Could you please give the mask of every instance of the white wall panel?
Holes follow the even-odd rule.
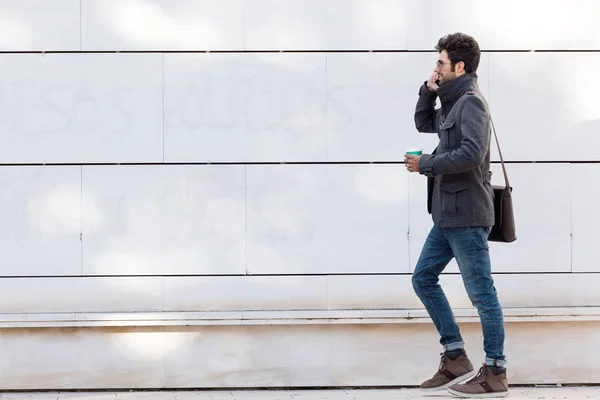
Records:
[[[397,275],[270,276],[172,277],[64,277],[6,278],[0,279],[0,314],[37,313],[62,313],[175,312],[300,310],[332,310],[423,309],[423,305],[414,293],[411,274]],[[596,291],[600,280],[600,273],[566,273],[562,274],[494,274],[494,281],[503,308],[588,307],[600,307],[600,299]],[[460,274],[443,274],[441,284],[453,308],[460,309],[472,308]]]
[[[60,278],[26,278],[0,279],[0,313],[65,313],[88,312],[140,312],[161,311],[163,307],[163,284],[162,277],[62,277]]]
[[[0,51],[80,51],[80,0],[0,0]]]
[[[255,327],[238,327],[234,330],[223,327],[166,328],[166,358],[165,362],[167,387],[180,387],[219,386],[226,387],[277,386],[328,386],[330,382],[330,342],[329,327],[325,326],[314,327],[306,326],[286,327],[259,326]],[[284,397],[274,393],[273,400]],[[264,395],[259,398],[270,398]]]
[[[82,50],[244,50],[244,0],[82,0]]]
[[[408,272],[408,250],[407,236],[408,214],[407,175],[400,165],[268,165],[247,167],[247,239],[248,243],[247,262],[249,272],[255,274],[277,273],[284,274],[368,272]]]
[[[3,390],[119,388],[165,388],[184,387],[197,388],[337,386],[417,385],[432,374],[439,362],[439,338],[432,324],[382,324],[376,325],[311,325],[277,326],[163,328],[67,329],[0,330],[0,350],[3,356],[0,366],[0,386]],[[506,352],[510,366],[508,370],[511,384],[597,383],[598,358],[593,356],[600,350],[600,323],[543,323],[510,323],[506,325]],[[481,326],[475,323],[461,325],[468,352],[474,363],[483,362]],[[511,398],[550,398],[558,392],[543,392],[544,388],[512,388]],[[281,393],[236,392],[235,398],[250,399],[281,399]],[[331,392],[312,391],[293,397],[298,399],[331,398]],[[3,393],[7,399],[41,398],[29,393]],[[394,393],[389,399],[418,396],[423,394],[418,391],[414,393]],[[203,394],[178,392],[177,398],[192,400]],[[572,392],[567,398],[593,398],[591,393]],[[128,400],[140,397],[124,392],[111,397]],[[552,348],[554,357],[543,363],[538,362],[548,353],[548,348]],[[147,393],[144,398],[166,398],[165,393]],[[358,390],[356,399],[375,398]],[[97,399],[96,395],[78,393],[86,398]],[[520,396],[520,391],[529,392],[527,396]],[[70,395],[61,392],[59,399]],[[557,393],[566,394],[568,387]],[[574,345],[565,347],[565,340]]]
[[[430,377],[439,362],[439,338],[432,324],[381,324],[377,325],[317,325],[167,328],[61,329],[0,330],[0,350],[3,355],[0,365],[0,388],[7,391],[16,390],[48,389],[52,390],[101,388],[112,389],[189,387],[193,388],[276,387],[373,386],[416,385]],[[600,349],[599,322],[563,323],[537,323],[510,323],[506,325],[506,352],[510,366],[508,370],[511,384],[597,383],[597,373],[600,363],[595,355]],[[475,322],[460,326],[473,364],[483,362],[481,326]],[[558,392],[543,392],[544,388],[512,388],[511,398],[550,398]],[[239,392],[233,398],[230,391],[225,391],[228,398],[249,399],[282,399],[281,393]],[[346,397],[389,399],[420,397],[422,393],[394,392],[392,397],[371,396],[357,389]],[[301,399],[332,398],[331,392],[311,391],[293,397]],[[7,399],[40,399],[39,395],[28,393],[3,393]],[[177,392],[177,398],[189,400],[201,398],[204,394]],[[111,397],[126,400],[139,399],[139,394],[128,395],[125,391]],[[572,392],[567,398],[594,398],[591,393]],[[143,397],[149,399],[167,398],[166,393],[147,393]],[[83,398],[96,399],[102,394],[79,393]],[[553,349],[553,357],[544,362],[537,361],[546,357],[549,348]],[[68,398],[72,394],[61,392],[59,398]],[[521,391],[528,392],[528,396],[519,396]],[[568,387],[557,393],[567,394]]]
[[[438,138],[436,134],[420,134],[415,128],[414,113],[420,87],[428,78],[432,72],[438,59],[438,53],[332,53],[327,55],[327,120],[328,156],[330,161],[385,161],[402,160],[407,147],[422,146],[425,153],[431,153],[437,144]],[[488,84],[487,73],[489,53],[482,54],[478,72],[480,89],[484,95],[488,95]]]
[[[510,183],[513,188],[513,198],[517,235],[517,241],[508,244],[490,242],[490,251],[493,272],[571,272],[570,219],[570,168],[568,164],[506,164]],[[411,270],[414,269],[427,235],[433,224],[431,217],[427,212],[426,204],[427,194],[425,176],[410,174],[410,228]],[[493,173],[492,184],[501,186],[504,182],[500,164],[493,164],[491,169]],[[449,272],[458,272],[458,266],[453,259],[445,270]]]
[[[600,274],[579,274],[566,273],[562,274],[494,274],[495,285],[501,303],[504,308],[583,307],[600,306],[600,298],[597,288],[600,283]],[[345,276],[328,276],[328,309],[420,309],[424,308],[414,291],[411,280],[413,275]],[[472,304],[467,296],[461,275],[453,274],[443,274],[439,281],[453,308],[472,308]]]
[[[363,49],[407,49],[407,19],[406,14],[407,0],[284,0],[247,0],[246,35],[246,50],[340,50]]]
[[[165,56],[165,160],[179,162],[208,161],[292,161],[399,160],[408,146],[420,145],[431,152],[437,140],[435,135],[417,134],[414,124],[414,110],[420,85],[426,80],[437,59],[437,54],[336,53],[327,55],[327,78],[325,74],[325,56],[321,54],[182,54]],[[487,96],[487,53],[482,56],[480,67],[480,88]]]
[[[568,2],[569,23],[570,50],[600,50],[600,28],[597,23],[600,12],[600,3],[595,0],[572,0]]]
[[[408,50],[430,50],[434,48],[440,37],[452,32],[462,32],[472,35],[478,42],[481,49],[494,50],[569,49],[569,19],[564,16],[569,16],[569,8],[572,2],[564,0],[508,0],[500,2],[481,0],[458,0],[451,2],[439,0],[408,0],[409,5],[408,12],[409,27],[408,32]]]
[[[81,167],[15,167],[1,166],[0,171],[0,183],[3,189],[0,193],[0,256],[0,276],[58,275],[77,274],[81,273],[81,245],[80,241],[81,223]]]
[[[163,387],[165,374],[165,339],[164,332],[136,327],[132,328],[112,328],[101,330],[44,329],[32,330],[1,330],[0,350],[3,355],[3,360],[0,364],[0,387],[9,390],[19,388],[29,390],[33,388],[45,389],[70,388],[128,388],[141,387],[154,388]]]
[[[165,55],[165,160],[181,162],[200,161],[322,161],[326,159],[327,143],[325,132],[326,126],[326,87],[325,54],[189,54]]]
[[[85,274],[222,274],[245,273],[245,243],[244,166],[138,166],[92,167],[83,168],[83,214],[88,217],[83,222],[83,270]]]
[[[52,54],[48,55],[20,54],[12,54],[0,56],[0,163],[69,163],[92,162],[162,162],[163,123],[162,119],[161,56],[157,54]]]
[[[409,324],[385,325],[357,326],[353,329],[343,326],[331,326],[331,385],[338,386],[418,385],[431,377],[436,370],[442,348],[439,343],[439,337],[433,325],[417,326]],[[573,324],[541,322],[542,323],[514,324],[505,324],[506,333],[505,352],[507,359],[508,379],[511,385],[578,382],[597,382],[598,358],[593,356],[600,350],[599,324],[594,322]],[[461,334],[465,342],[466,350],[475,367],[484,362],[482,327],[478,324],[461,324]],[[450,398],[442,394],[425,394],[419,391],[414,397],[409,395],[405,398]],[[546,362],[539,362],[548,352],[549,347],[557,353]],[[522,398],[519,387],[511,389],[510,398]],[[549,394],[537,397],[553,398]],[[564,397],[575,398],[579,395],[568,395]],[[397,394],[390,399],[399,399]]]
[[[327,309],[327,276],[322,276],[224,276],[219,277],[165,277],[165,311],[200,311],[223,310],[265,310],[288,309]]]
[[[600,171],[600,164],[573,164],[571,167],[571,177],[570,182],[572,197],[571,211],[573,243],[572,242],[573,258],[573,271],[600,272],[600,264],[597,257],[598,253],[599,240],[598,227],[600,223],[600,210],[598,206],[598,200],[600,197],[600,187],[597,182]]]
[[[340,275],[328,277],[328,308],[333,309],[419,309],[424,308],[413,290],[411,280],[412,275]]]
[[[600,143],[600,138],[597,133],[599,127],[600,113],[594,93],[600,90],[600,77],[589,73],[589,67],[600,63],[600,54],[594,53],[492,53],[490,57],[490,105],[505,160],[547,160],[558,161],[581,160],[596,160],[600,159],[596,150]],[[494,159],[499,160],[496,149],[494,147]]]

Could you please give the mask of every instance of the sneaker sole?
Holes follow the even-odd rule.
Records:
[[[443,385],[437,387],[431,388],[420,388],[421,391],[428,392],[435,392],[448,389],[450,387],[455,384],[457,384],[467,380],[475,376],[477,372],[478,371],[473,371],[471,372],[456,378],[453,380]]]
[[[472,394],[460,392],[456,391],[452,389],[448,389],[448,392],[455,396],[462,398],[500,398],[505,397],[509,395],[509,392],[502,392],[486,393]]]

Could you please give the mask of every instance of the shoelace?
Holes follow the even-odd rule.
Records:
[[[484,364],[480,369],[475,377],[466,382],[467,385],[471,384],[480,383],[486,381],[487,377],[487,368]]]
[[[447,363],[448,356],[444,353],[440,353],[441,357],[442,356],[438,370],[434,376],[436,376],[440,374],[445,368]]]

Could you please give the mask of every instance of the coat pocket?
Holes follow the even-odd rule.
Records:
[[[442,125],[440,129],[440,146],[446,148],[454,148],[457,146],[455,121],[453,120],[451,121],[445,121]]]
[[[441,195],[442,214],[447,215],[455,215],[459,213],[459,210],[464,210],[469,209],[470,205],[468,203],[469,199],[467,195],[469,186],[469,182],[444,182],[440,185]]]

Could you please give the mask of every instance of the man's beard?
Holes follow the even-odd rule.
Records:
[[[449,82],[455,78],[456,78],[456,76],[454,72],[449,72],[451,73],[444,75],[441,79],[438,74],[438,77],[439,81],[438,85],[441,86]]]

